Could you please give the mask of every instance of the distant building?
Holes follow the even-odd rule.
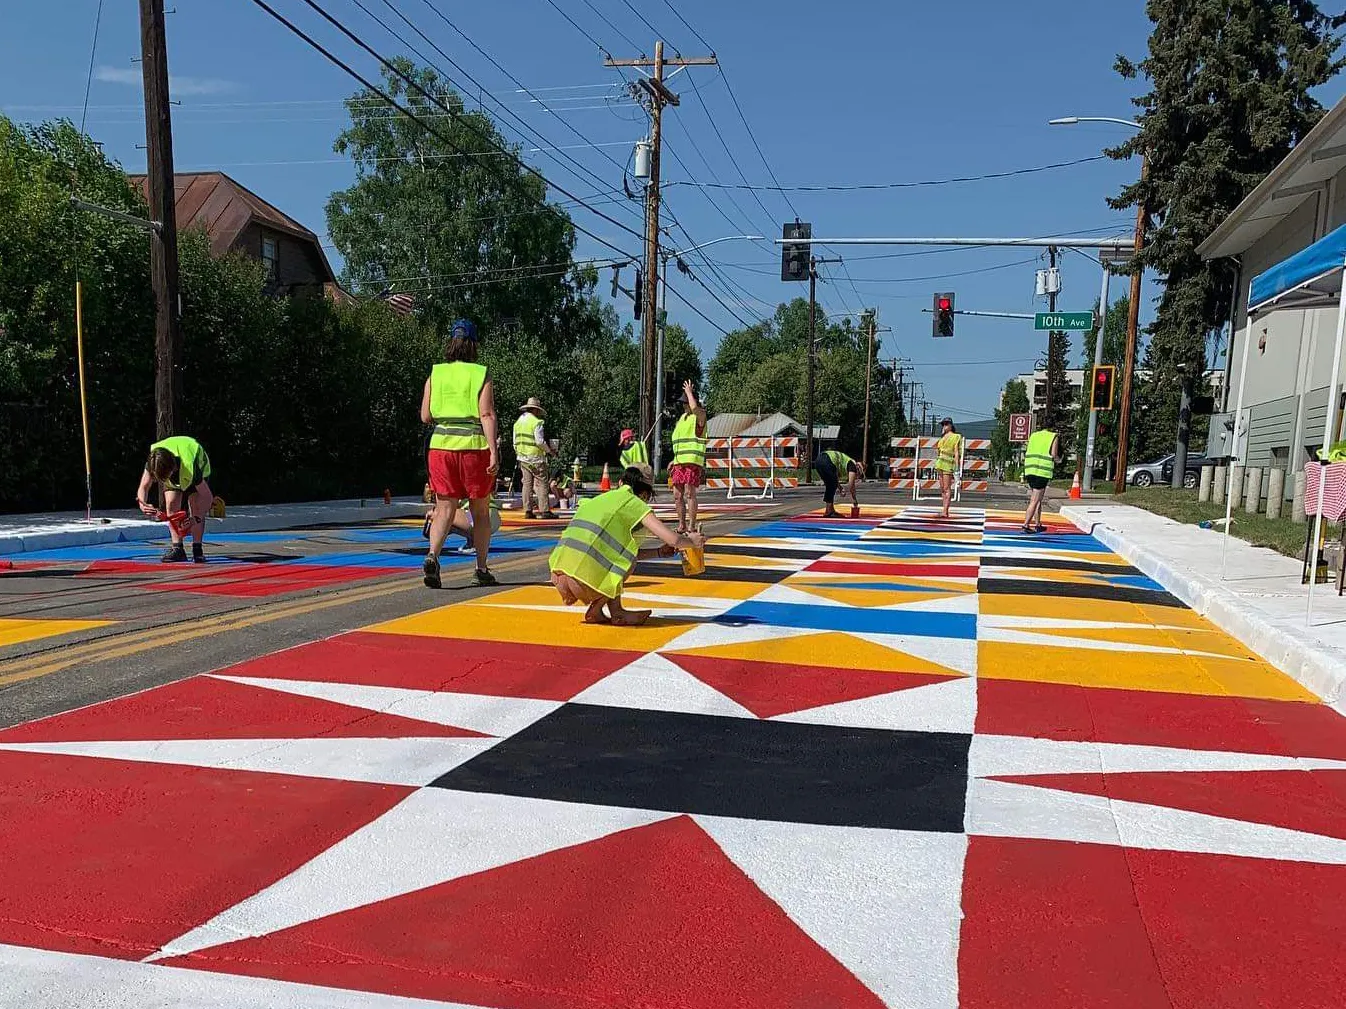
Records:
[[[1024,384],[1029,396],[1032,411],[1036,414],[1046,409],[1047,372],[1041,369],[1033,372],[1019,374],[1013,378]],[[1087,371],[1083,369],[1067,369],[1065,375],[1071,390],[1072,406],[1078,410],[1083,402],[1083,389]],[[1221,400],[1221,394],[1224,384],[1224,371],[1212,369],[1206,372],[1208,395],[1214,395],[1218,404]],[[1145,369],[1137,369],[1136,379],[1140,381],[1148,380],[1150,373]],[[1004,408],[1004,391],[1002,386],[997,406]],[[1120,396],[1120,385],[1114,394]]]
[[[208,237],[212,254],[218,256],[234,251],[263,264],[268,293],[283,296],[324,292],[340,299],[344,293],[337,287],[336,278],[316,234],[223,172],[177,173],[175,177],[175,208],[178,229],[201,228]],[[132,175],[129,180],[147,195],[145,175]]]
[[[783,449],[780,458],[793,458],[803,452],[807,428],[802,424],[784,413],[778,412],[770,415],[734,413],[723,413],[707,418],[707,438],[735,438],[798,437],[800,441],[798,454],[790,449]],[[840,434],[840,425],[814,425],[814,452],[835,446]]]

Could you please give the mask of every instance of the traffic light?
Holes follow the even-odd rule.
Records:
[[[951,292],[935,293],[933,301],[933,321],[932,336],[939,338],[948,338],[954,336],[955,295]]]
[[[797,221],[783,225],[782,237],[787,243],[782,246],[781,275],[782,281],[805,281],[809,279],[809,263],[811,252],[811,245],[806,242],[794,242],[793,240],[811,238],[811,224]]]
[[[1093,367],[1091,398],[1090,402],[1092,410],[1108,410],[1113,407],[1114,397],[1114,385],[1116,366],[1104,365]]]

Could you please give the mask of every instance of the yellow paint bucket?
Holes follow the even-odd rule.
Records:
[[[704,550],[690,545],[682,553],[682,568],[684,575],[690,577],[702,574],[705,570]]]

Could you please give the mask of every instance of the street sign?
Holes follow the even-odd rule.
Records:
[[[1052,313],[1035,313],[1035,331],[1088,331],[1094,327],[1094,316],[1092,312],[1056,312]]]
[[[1032,430],[1033,417],[1031,413],[1011,414],[1009,420],[1009,442],[1018,444],[1027,442]]]

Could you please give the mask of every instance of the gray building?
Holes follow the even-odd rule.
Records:
[[[1246,461],[1248,466],[1285,469],[1288,475],[1302,470],[1308,447],[1317,447],[1322,442],[1335,337],[1336,308],[1288,310],[1268,314],[1249,325],[1247,304],[1250,279],[1346,223],[1346,103],[1343,99],[1198,247],[1206,260],[1224,260],[1238,272],[1237,303],[1233,307],[1233,336],[1227,355],[1227,409],[1234,409],[1245,342],[1252,340],[1244,397],[1244,420],[1248,434]],[[1286,479],[1286,497],[1292,494],[1293,480]]]

